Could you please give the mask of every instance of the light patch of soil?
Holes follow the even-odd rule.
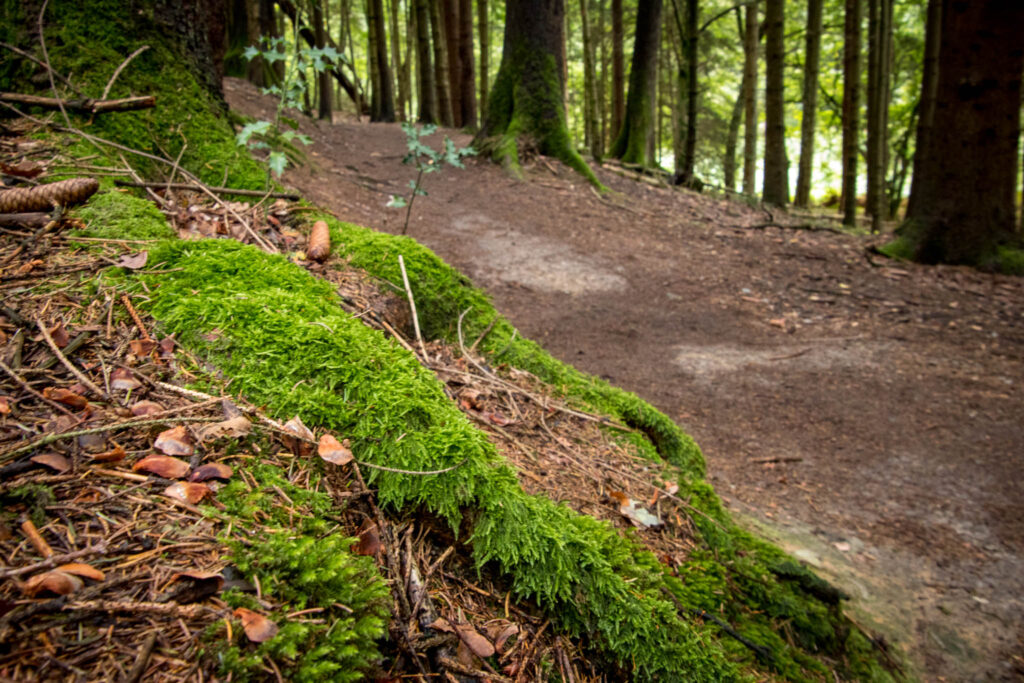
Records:
[[[540,342],[557,357],[645,397],[693,434],[707,455],[710,481],[734,511],[849,592],[861,625],[877,630],[909,657],[924,680],[1019,680],[1024,674],[1024,478],[1020,477],[1024,430],[1024,281],[957,268],[894,263],[866,253],[867,237],[766,227],[764,223],[803,224],[807,219],[767,213],[738,202],[639,183],[598,167],[597,174],[614,192],[601,199],[576,173],[548,159],[527,162],[524,180],[514,180],[483,159],[470,159],[465,170],[445,168],[424,181],[428,196],[416,199],[408,232],[484,287],[523,334]],[[405,211],[384,208],[391,194],[403,194],[416,170],[401,164],[406,142],[398,126],[339,120],[333,125],[304,120],[301,129],[313,137],[309,167],[289,171],[284,180],[344,219],[392,233],[401,232]],[[228,102],[243,114],[268,118],[273,103],[242,82],[227,80]],[[443,131],[461,147],[471,138],[457,131]],[[439,146],[441,133],[425,141]]]

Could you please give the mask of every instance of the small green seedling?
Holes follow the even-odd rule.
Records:
[[[269,150],[266,160],[268,187],[271,171],[280,178],[290,159],[293,164],[298,156],[294,144],[310,145],[312,141],[308,136],[298,132],[299,122],[283,114],[286,108],[301,108],[303,96],[307,87],[301,75],[311,70],[319,74],[344,58],[333,47],[301,48],[290,61],[285,51],[286,45],[283,37],[264,38],[259,47],[253,46],[247,47],[243,55],[248,59],[262,58],[269,66],[283,60],[287,65],[284,76],[280,82],[261,89],[264,94],[270,94],[278,97],[278,104],[273,121],[261,120],[246,124],[236,136],[236,143],[251,150]]]
[[[401,125],[405,133],[408,152],[403,159],[404,164],[416,165],[418,172],[416,179],[409,181],[410,193],[408,200],[403,195],[393,195],[386,206],[407,209],[404,225],[401,234],[406,235],[408,228],[412,205],[416,196],[428,194],[422,187],[423,174],[436,172],[445,164],[458,168],[464,168],[463,157],[476,155],[477,151],[470,147],[458,148],[446,135],[442,150],[435,150],[423,143],[421,139],[435,133],[438,127],[432,123],[421,127],[407,122]]]

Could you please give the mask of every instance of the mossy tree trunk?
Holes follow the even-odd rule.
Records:
[[[641,0],[638,7],[633,55],[626,106],[625,117],[618,135],[609,152],[610,156],[626,162],[647,166],[654,165],[654,93],[657,80],[657,60],[660,37],[662,1],[658,0]]]
[[[474,144],[492,154],[493,158],[515,174],[520,174],[518,143],[521,138],[532,139],[541,153],[558,158],[579,172],[596,186],[602,187],[595,175],[572,146],[567,127],[563,99],[562,27],[565,17],[564,0],[509,0],[506,10],[506,21],[502,59],[488,102],[487,118]]]
[[[1017,148],[1020,132],[1021,81],[1024,64],[1021,36],[1024,32],[1024,4],[1015,2],[959,3],[948,0],[942,6],[938,85],[933,123],[936,134],[931,135],[921,163],[914,168],[917,197],[914,216],[900,227],[900,235],[908,242],[916,260],[927,263],[952,263],[980,265],[996,257],[996,247],[1014,237]]]

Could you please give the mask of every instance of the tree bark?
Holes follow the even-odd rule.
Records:
[[[477,7],[478,19],[477,24],[479,48],[479,114],[481,122],[486,119],[487,99],[489,92],[489,64],[490,34],[488,10],[488,0],[477,0]]]
[[[802,106],[801,137],[801,146],[798,177],[795,200],[795,206],[806,208],[809,204],[812,179],[816,128],[817,98],[822,27],[823,0],[808,0]]]
[[[403,78],[404,69],[401,58],[401,37],[398,18],[400,0],[388,0],[389,18],[389,23],[391,34],[390,46],[391,58],[391,66],[394,71],[397,88],[396,117],[400,121],[406,119],[404,114],[409,95],[408,84]]]
[[[598,50],[598,60],[596,97],[598,104],[598,112],[601,156],[603,156],[607,141],[609,118],[606,94],[607,90],[608,62],[608,52],[606,48],[606,0],[598,0],[598,14],[596,42]]]
[[[452,112],[452,125],[460,128],[463,124],[462,118],[461,65],[461,52],[459,42],[460,36],[459,5],[460,0],[439,0],[440,4],[444,35],[446,44],[448,86]]]
[[[448,73],[449,73],[447,44],[444,36],[440,8],[440,0],[429,0],[430,17],[434,62],[434,79],[437,91],[437,100],[438,114],[441,124],[448,127],[454,126],[453,113]]]
[[[383,122],[393,122],[395,118],[395,106],[392,75],[388,62],[388,53],[387,36],[385,28],[385,18],[383,10],[383,0],[368,0],[373,7],[373,14],[375,26],[374,32],[377,37],[376,44],[376,60],[379,77],[380,91],[380,106],[378,118],[373,120]]]
[[[473,0],[459,0],[459,24],[460,82],[461,126],[476,129],[477,121],[474,64],[473,35]]]
[[[333,117],[332,113],[333,85],[331,76],[328,70],[324,68],[317,76],[318,108],[318,119],[332,121]],[[312,0],[312,19],[315,43],[315,47],[321,49],[326,46],[326,28],[321,0]]]
[[[784,91],[784,0],[766,0],[766,42],[765,149],[763,190],[762,197],[765,202],[780,206],[788,204],[788,174],[785,144]]]
[[[615,140],[619,135],[625,115],[624,34],[622,0],[611,0],[612,30],[612,111],[610,133],[610,139]]]
[[[192,62],[197,79],[214,97],[216,101],[224,105],[222,85],[227,32],[227,15],[225,3],[220,0],[196,0],[186,3],[169,0],[155,0],[154,5],[154,18],[161,27],[175,36],[185,58]]]
[[[601,155],[601,149],[600,132],[598,122],[598,103],[596,89],[596,80],[594,48],[592,32],[589,21],[587,6],[588,0],[579,0],[582,32],[584,69],[584,97],[585,141],[594,159],[599,159]]]
[[[744,70],[739,91],[735,100],[730,118],[726,142],[726,148],[723,163],[724,186],[731,191],[735,191],[736,183],[736,150],[738,145],[739,129],[743,118],[744,100],[744,93],[746,89],[746,74]],[[739,7],[735,7],[738,36],[742,42],[744,35],[743,15]]]
[[[756,195],[757,133],[757,113],[758,47],[759,43],[758,30],[758,2],[754,3],[746,7],[743,38],[744,52],[744,66],[742,91],[744,104],[744,152],[743,193],[749,196]]]
[[[561,46],[565,16],[564,0],[509,0],[506,7],[506,19],[502,60],[489,100],[487,118],[473,144],[488,153],[514,174],[521,173],[517,141],[520,136],[532,138],[541,153],[559,158],[586,177],[594,185],[602,187],[594,174],[573,147],[568,133],[562,95],[563,86],[562,79],[563,67]]]
[[[945,0],[942,8],[938,82],[933,127],[942,134],[931,135],[920,166],[913,169],[920,188],[915,217],[901,225],[900,234],[908,242],[916,260],[927,263],[943,262],[977,265],[997,265],[996,247],[1014,237],[1017,148],[1020,132],[1021,81],[1024,64],[1021,36],[1024,32],[1024,4],[1015,1],[967,3]]]
[[[652,166],[654,162],[654,98],[657,79],[658,51],[660,40],[660,23],[662,4],[661,0],[641,0],[638,8],[626,111],[619,134],[610,151],[610,156],[646,167]]]
[[[925,42],[922,81],[919,102],[913,167],[915,171],[911,179],[911,188],[905,219],[915,218],[919,185],[917,169],[924,167],[923,154],[929,143],[933,128],[936,94],[938,79],[938,64],[941,24],[942,0],[928,0],[925,28]]]
[[[680,169],[678,159],[676,170],[682,172],[682,182],[689,186],[694,178],[694,173],[696,146],[698,95],[698,19],[699,13],[698,0],[686,0],[686,18],[684,51],[687,75],[686,82],[687,87],[686,102],[686,122],[683,163]]]
[[[843,129],[842,142],[842,189],[843,223],[848,226],[856,226],[859,118],[861,15],[861,0],[845,0],[844,39],[844,82],[842,124]]]
[[[430,32],[430,17],[429,0],[415,0],[417,44],[417,65],[419,85],[419,105],[418,120],[423,123],[436,123],[439,119],[437,107],[435,73],[431,58]]]

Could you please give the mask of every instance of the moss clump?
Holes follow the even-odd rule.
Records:
[[[248,535],[246,543],[228,539],[233,565],[251,581],[260,583],[263,598],[276,606],[269,616],[281,629],[272,639],[254,646],[239,632],[229,641],[220,625],[207,635],[207,654],[218,658],[222,674],[243,681],[264,679],[264,657],[270,657],[287,680],[361,681],[380,662],[376,642],[384,635],[388,617],[387,588],[371,558],[354,555],[350,549],[355,540],[330,531],[325,515],[333,507],[329,496],[317,491],[315,475],[309,488],[292,485],[275,466],[257,465],[246,470],[255,487],[236,479],[217,494],[227,517],[242,524],[259,517],[261,530],[254,540]],[[223,595],[230,607],[247,607],[262,613],[266,610],[245,594],[233,591]],[[288,619],[287,614],[316,608],[316,620]]]
[[[165,217],[150,201],[136,197],[121,191],[108,191],[96,195],[84,206],[75,210],[72,215],[85,223],[85,229],[73,232],[73,235],[108,239],[157,240],[172,238],[176,235]]]

